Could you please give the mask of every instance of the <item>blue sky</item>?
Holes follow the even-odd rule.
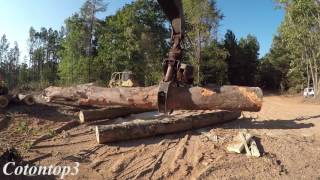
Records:
[[[37,30],[43,27],[58,29],[64,24],[64,20],[75,12],[77,12],[85,0],[4,0],[0,0],[0,35],[6,34],[12,45],[15,40],[19,44],[22,56],[27,55],[27,42],[29,29],[32,25]],[[233,30],[238,39],[245,36],[250,33],[251,34],[257,36],[261,49],[260,53],[263,55],[268,51],[271,45],[273,35],[276,33],[277,29],[283,18],[284,14],[282,10],[275,9],[275,5],[273,0],[217,0],[218,8],[221,10],[225,17],[221,23],[219,31],[219,36],[222,38],[227,29]],[[106,12],[97,16],[103,18],[107,15],[113,14],[125,4],[130,2],[133,0],[106,0],[110,3]]]
[[[269,50],[271,46],[273,37],[277,32],[277,30],[282,21],[284,17],[284,12],[282,9],[276,8],[275,0],[217,0],[217,4],[223,15],[226,17],[221,21],[218,35],[222,38],[224,35],[227,29],[229,29],[233,31],[238,39],[245,37],[249,34],[255,35],[260,43],[260,55],[262,56],[266,54]]]

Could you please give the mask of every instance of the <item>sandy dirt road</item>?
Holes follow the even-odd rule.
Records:
[[[240,119],[221,125],[181,133],[102,145],[96,144],[94,132],[91,127],[82,125],[54,136],[50,139],[42,141],[31,148],[23,149],[25,145],[21,143],[33,136],[32,134],[27,137],[8,132],[17,132],[13,129],[22,126],[16,121],[25,121],[31,132],[43,133],[51,127],[58,127],[62,123],[72,120],[74,116],[62,115],[55,117],[54,113],[48,110],[41,116],[32,116],[31,110],[25,110],[23,118],[21,113],[13,112],[6,116],[12,116],[10,122],[0,130],[0,134],[2,147],[9,142],[20,149],[24,160],[43,165],[65,165],[80,161],[80,173],[76,176],[67,176],[67,179],[318,179],[320,175],[320,109],[320,105],[305,104],[300,97],[266,96],[263,107],[260,113],[252,113],[244,112]],[[243,154],[233,154],[226,151],[226,147],[237,133],[245,128],[251,133],[253,133],[263,156],[259,158],[251,158]],[[176,112],[184,114],[188,113],[195,118],[210,118],[207,111],[199,112]],[[9,141],[16,136],[20,141]],[[218,137],[216,142],[211,137]],[[50,118],[45,115],[49,113]],[[53,121],[57,117],[57,122]]]
[[[303,99],[300,97],[294,97],[272,96],[268,96],[264,98],[264,102],[262,110],[258,113],[244,113],[245,117],[248,117],[248,120],[244,122],[249,122],[248,124],[242,122],[238,124],[243,128],[253,129],[256,133],[260,134],[277,135],[284,135],[291,134],[289,135],[310,136],[316,136],[320,135],[320,106],[313,104],[302,103]],[[251,121],[252,118],[257,120],[257,122]]]

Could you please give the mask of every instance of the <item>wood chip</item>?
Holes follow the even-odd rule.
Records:
[[[227,150],[230,152],[240,153],[244,150],[245,146],[245,144],[244,144],[242,139],[244,138],[242,133],[239,133],[238,136],[235,137],[233,142],[227,146]],[[247,144],[251,140],[253,136],[249,133],[244,133],[245,135],[245,141]]]
[[[255,157],[260,157],[261,155],[256,143],[253,138],[252,140],[251,138],[250,147],[251,151],[251,155]]]

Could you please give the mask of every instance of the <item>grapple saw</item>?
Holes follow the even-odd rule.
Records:
[[[159,112],[164,113],[169,113],[173,111],[170,107],[173,102],[174,104],[174,96],[176,95],[170,93],[170,88],[175,87],[189,85],[193,85],[193,67],[190,65],[182,63],[183,53],[182,43],[185,35],[183,6],[181,0],[158,0],[159,4],[169,20],[171,24],[172,29],[171,34],[171,47],[169,52],[167,56],[163,61],[163,78],[159,85],[158,98],[158,108]]]

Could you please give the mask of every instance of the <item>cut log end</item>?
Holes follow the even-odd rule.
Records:
[[[18,94],[17,96],[18,100],[24,103],[25,104],[30,106],[35,104],[35,100],[33,96],[34,95],[28,94]]]
[[[84,116],[83,111],[80,111],[79,114],[79,121],[81,124],[85,123],[85,119]]]
[[[25,104],[30,106],[35,104],[35,100],[34,100],[33,96],[29,95],[31,96],[27,96],[23,101]]]
[[[0,108],[6,108],[9,104],[10,101],[8,97],[4,95],[0,96]]]
[[[95,127],[96,131],[96,139],[98,144],[101,144],[103,142],[100,142],[100,135],[98,126]]]

